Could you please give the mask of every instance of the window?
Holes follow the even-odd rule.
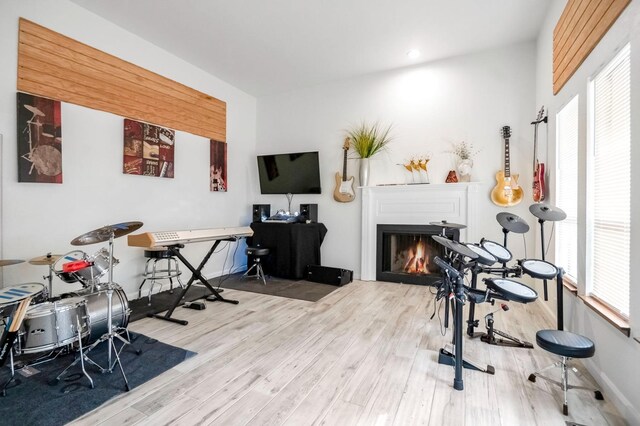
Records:
[[[577,262],[578,256],[577,244],[578,232],[577,224],[578,204],[577,194],[578,190],[578,119],[578,95],[560,110],[556,117],[557,164],[556,177],[556,203],[567,215],[566,219],[556,223],[556,263],[564,268],[565,274],[577,283],[577,276],[578,266]]]
[[[587,169],[588,181],[587,238],[588,249],[587,282],[587,289],[590,295],[594,296],[627,317],[629,313],[630,269],[630,54],[628,44],[591,82],[590,131],[590,146]]]

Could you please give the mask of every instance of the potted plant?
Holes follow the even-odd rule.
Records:
[[[377,122],[371,125],[364,122],[359,125],[352,128],[347,131],[351,146],[360,159],[360,170],[359,177],[361,186],[368,186],[370,173],[370,168],[369,161],[372,156],[386,149],[387,145],[393,140],[390,134],[392,126],[382,127]]]

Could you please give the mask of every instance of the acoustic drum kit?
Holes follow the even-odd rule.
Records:
[[[130,343],[127,327],[130,314],[126,294],[113,280],[113,267],[119,263],[113,256],[113,240],[140,229],[142,222],[125,222],[99,228],[84,234],[71,241],[71,245],[80,246],[108,242],[108,248],[103,248],[91,256],[80,250],[75,250],[63,255],[49,254],[29,260],[31,265],[47,265],[50,273],[42,278],[48,281],[48,288],[38,283],[28,283],[0,289],[0,323],[4,323],[4,331],[0,339],[0,367],[10,358],[11,378],[2,386],[1,394],[6,396],[6,389],[15,379],[14,354],[18,356],[50,352],[25,364],[34,365],[54,359],[62,353],[78,352],[74,360],[53,382],[59,381],[69,369],[79,363],[92,388],[94,387],[93,381],[85,369],[85,361],[96,366],[101,373],[110,373],[118,366],[128,391],[129,385],[120,360],[120,354],[125,346]],[[54,274],[65,283],[80,283],[83,289],[52,298],[52,282]],[[104,368],[87,355],[103,342],[107,344],[107,363]],[[0,267],[21,263],[23,260],[0,260]],[[106,273],[108,278],[106,284],[99,281]],[[116,348],[117,340],[122,344]]]
[[[433,239],[444,248],[444,256],[435,258],[434,262],[442,269],[442,279],[435,284],[438,288],[436,300],[445,299],[445,327],[448,327],[449,310],[453,311],[453,348],[447,347],[440,349],[439,363],[455,366],[454,389],[463,390],[462,368],[470,368],[492,374],[496,371],[491,365],[483,366],[463,358],[462,349],[463,325],[462,312],[465,301],[469,301],[469,317],[467,323],[467,334],[471,337],[479,337],[488,344],[527,348],[534,348],[531,343],[523,341],[494,328],[494,314],[500,310],[508,311],[508,306],[503,303],[497,311],[491,312],[485,316],[486,333],[474,333],[474,328],[478,327],[479,321],[475,319],[475,305],[479,303],[495,304],[496,300],[526,304],[537,300],[538,294],[534,289],[514,279],[521,277],[525,274],[535,279],[544,280],[546,297],[546,280],[557,279],[558,285],[558,329],[562,330],[562,278],[564,271],[544,259],[544,221],[562,221],[567,215],[560,209],[546,204],[535,204],[530,207],[531,213],[537,217],[541,227],[542,249],[542,259],[519,259],[512,266],[507,265],[514,258],[507,246],[507,233],[524,234],[529,231],[529,225],[521,218],[514,214],[505,212],[498,214],[496,218],[504,234],[504,244],[484,239],[477,244],[461,243],[445,237],[445,228],[454,229],[464,229],[467,225],[444,222],[431,222],[430,224],[443,227],[443,235],[433,235]],[[497,275],[496,277],[482,278],[486,288],[482,290],[477,287],[479,274]],[[465,285],[465,277],[471,272],[471,285]]]

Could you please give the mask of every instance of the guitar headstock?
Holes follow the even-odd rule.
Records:
[[[344,141],[343,148],[343,150],[347,151],[349,149],[351,140],[350,139],[349,137],[346,137]]]
[[[537,121],[541,121],[544,116],[544,106],[542,106],[538,113],[536,120]]]
[[[511,136],[511,130],[510,126],[503,126],[501,130],[502,136],[505,139],[509,139]]]

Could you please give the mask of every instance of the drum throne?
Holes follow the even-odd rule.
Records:
[[[568,416],[568,410],[567,391],[570,389],[583,389],[592,391],[597,400],[604,400],[602,393],[594,387],[590,387],[569,385],[568,380],[568,373],[572,372],[577,375],[577,370],[568,365],[571,358],[588,358],[593,356],[595,352],[595,346],[593,342],[586,337],[566,331],[549,329],[549,330],[539,330],[536,335],[536,342],[543,349],[547,351],[560,356],[561,360],[536,372],[531,374],[528,379],[532,382],[536,382],[536,378],[540,378],[561,387],[563,391],[563,414]],[[561,367],[561,382],[551,379],[540,374],[556,367]]]

